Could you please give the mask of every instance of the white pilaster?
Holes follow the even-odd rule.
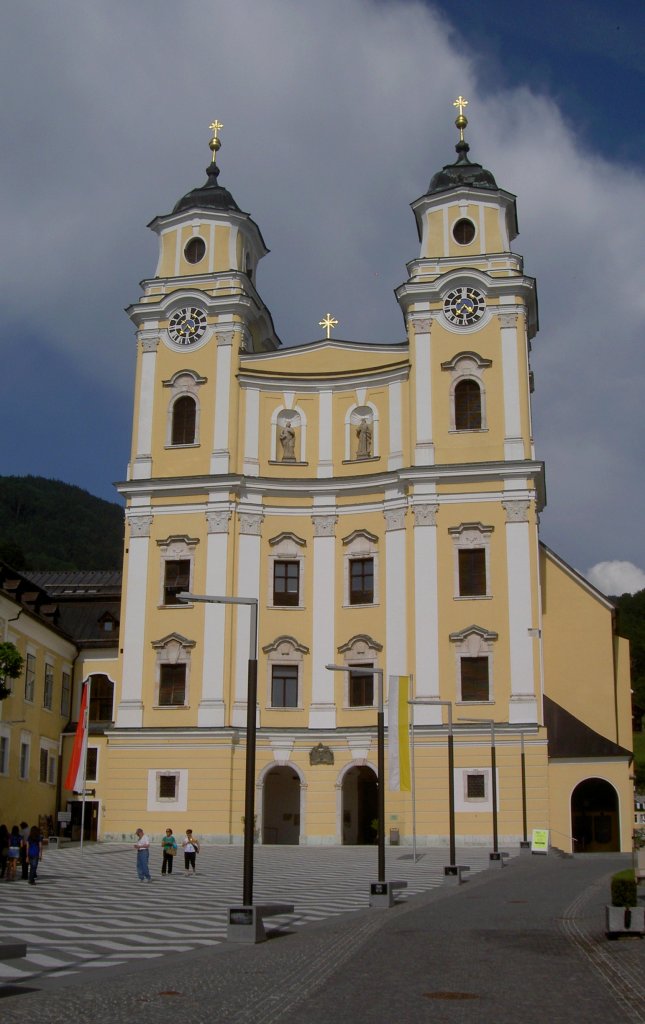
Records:
[[[524,444],[521,431],[520,396],[517,326],[517,314],[500,314],[504,408],[505,436],[504,453],[507,460],[524,459]]]
[[[436,519],[439,506],[435,503],[414,504],[414,572],[415,662],[415,694],[417,698],[440,699],[439,675],[439,616],[437,550],[437,528]],[[414,708],[414,725],[440,724],[442,720],[440,706],[419,705]]]
[[[228,329],[218,329],[216,333],[217,341],[217,354],[215,400],[215,416],[213,446],[210,470],[212,474],[229,473],[230,463],[229,438],[230,418],[231,366],[232,362],[233,330],[232,326]]]
[[[312,672],[312,695],[309,716],[309,729],[333,729],[336,725],[336,712],[334,700],[334,675],[325,669],[325,665],[336,661],[334,644],[335,634],[334,626],[335,598],[335,533],[336,515],[325,514],[312,516],[314,533],[313,546],[313,592],[316,596],[317,608],[313,623],[313,639],[311,656]]]
[[[247,475],[254,476],[259,476],[259,412],[260,404],[259,399],[260,393],[258,388],[247,388],[245,392],[246,402],[243,472]]]
[[[511,687],[508,720],[511,724],[537,722],[537,682],[534,662],[532,629],[534,622],[531,581],[529,504],[528,500],[502,501],[506,514],[506,537],[508,576],[509,631]]]
[[[152,474],[152,428],[155,388],[156,356],[159,340],[157,330],[151,327],[140,332],[141,346],[141,367],[138,402],[138,415],[136,431],[136,452],[131,474],[133,479],[149,479]]]
[[[414,465],[434,465],[434,449],[432,429],[432,389],[430,347],[432,321],[429,317],[412,316],[413,327],[415,399],[416,421],[414,459]]]
[[[259,598],[260,578],[261,536],[262,514],[256,511],[239,511],[239,520],[238,557],[236,589],[235,596],[252,597]],[[250,608],[239,605],[232,613],[237,616],[237,627],[235,645],[235,699],[231,717],[231,724],[235,727],[246,727],[246,721],[250,627]]]
[[[198,710],[198,727],[220,727],[225,725],[224,683],[226,639],[225,634],[226,606],[206,602],[204,609],[205,616],[204,625],[202,679],[202,692]],[[229,510],[207,511],[207,553],[205,594],[218,596],[226,595],[227,571],[228,525],[231,515]]]
[[[121,728],[140,728],[143,723],[142,685],[143,681],[146,598],[146,582],[148,574],[148,560],[150,532],[153,516],[138,511],[138,515],[127,513],[130,531],[126,599],[124,612],[123,657],[123,669],[120,701],[117,707],[115,725]]]
[[[319,452],[317,474],[319,478],[331,477],[333,473],[332,444],[332,391],[321,391],[319,395]]]
[[[388,389],[389,395],[389,422],[390,428],[389,445],[388,466],[389,470],[400,468],[403,464],[402,389],[402,383],[399,379],[389,383]],[[375,446],[374,454],[378,453]]]
[[[385,675],[407,675],[409,671],[407,647],[407,611],[405,507],[394,507],[383,510],[386,522],[385,547],[386,640],[386,666]]]

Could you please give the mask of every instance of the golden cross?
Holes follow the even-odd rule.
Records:
[[[453,102],[453,106],[459,107],[459,115],[463,117],[463,108],[468,105],[468,101],[460,95],[457,100]]]
[[[320,326],[326,329],[326,338],[329,339],[331,330],[337,326],[339,322],[329,313],[327,313],[324,319],[318,322]]]
[[[221,142],[219,138],[219,131],[224,127],[222,123],[215,119],[209,126],[209,127],[213,134],[208,146],[212,152],[212,163],[216,162],[216,154],[221,146]]]

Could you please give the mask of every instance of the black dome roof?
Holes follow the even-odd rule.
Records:
[[[172,212],[176,213],[193,208],[240,211],[230,192],[218,184],[219,169],[213,161],[207,169],[207,180],[203,185],[192,190],[182,197],[175,205]]]
[[[432,177],[428,189],[428,194],[444,191],[448,189],[466,186],[496,191],[498,187],[492,173],[479,164],[471,162],[467,156],[469,145],[461,139],[455,147],[459,157],[455,163],[446,165]]]

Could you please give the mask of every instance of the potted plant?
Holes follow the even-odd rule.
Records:
[[[623,934],[634,934],[642,936],[645,932],[645,908],[637,906],[637,887],[634,869],[626,869],[613,875],[611,881],[611,893],[612,905],[606,907],[606,934],[608,939],[614,939]]]

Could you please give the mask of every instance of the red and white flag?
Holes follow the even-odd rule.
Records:
[[[89,682],[84,682],[82,689],[80,708],[71,759],[65,781],[65,788],[77,792],[83,792],[85,783],[85,764],[88,730],[88,706]]]

